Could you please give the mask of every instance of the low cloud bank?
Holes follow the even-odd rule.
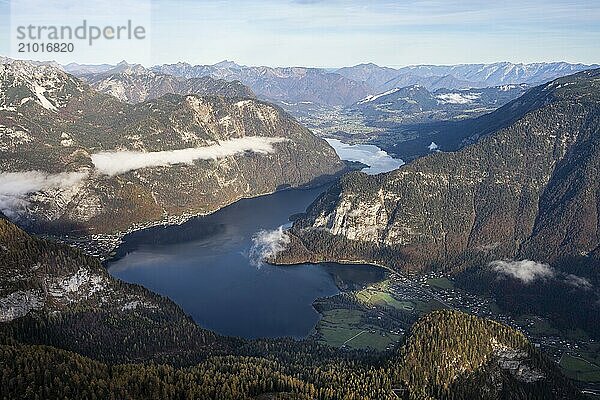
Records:
[[[555,271],[550,265],[529,260],[516,261],[512,260],[498,260],[487,264],[491,269],[501,275],[509,277],[520,281],[525,284],[529,284],[537,280],[544,280],[553,279],[554,281],[563,283],[577,289],[584,290],[591,290],[594,286],[587,278]]]
[[[546,279],[554,277],[555,273],[553,269],[548,264],[535,262],[530,260],[515,261],[511,260],[498,260],[490,263],[489,265],[494,272],[519,280],[525,284],[529,284],[539,279]]]
[[[26,196],[29,194],[41,191],[55,189],[61,189],[71,187],[77,184],[87,176],[87,172],[67,172],[55,174],[51,174],[39,171],[28,171],[24,172],[0,172],[0,210],[8,216],[14,216],[17,211],[26,207],[28,203]]]
[[[166,166],[178,164],[190,164],[197,160],[205,160],[222,158],[240,153],[251,152],[264,154],[276,152],[273,144],[289,140],[281,137],[245,137],[222,141],[217,144],[208,146],[168,151],[148,152],[120,151],[92,154],[92,161],[99,173],[112,176],[138,169],[151,167]]]
[[[264,230],[260,231],[253,236],[252,240],[253,244],[249,252],[249,258],[252,265],[259,266],[263,265],[264,261],[276,255],[280,252],[285,249],[286,244],[290,244],[290,238],[284,231],[282,225],[277,229],[268,231]]]

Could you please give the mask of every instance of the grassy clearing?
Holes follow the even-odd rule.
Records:
[[[535,335],[546,336],[560,336],[561,332],[552,326],[548,320],[534,316],[525,316],[521,319],[520,323],[525,324],[528,328],[529,332]]]
[[[426,281],[426,283],[430,286],[435,287],[441,289],[454,289],[454,283],[448,279],[444,277],[440,277],[442,278],[431,278]]]
[[[575,340],[581,340],[585,341],[589,340],[589,335],[584,331],[580,329],[570,330],[562,330],[555,327],[549,320],[533,315],[525,315],[520,318],[519,323],[526,326],[529,332],[535,335],[546,336],[557,336]]]
[[[600,366],[592,363],[582,358],[572,356],[568,354],[564,354],[561,359],[559,364],[565,375],[572,379],[585,382],[600,382]]]
[[[377,350],[382,351],[386,349],[390,345],[397,343],[402,337],[401,335],[392,334],[383,332],[379,331],[371,332],[373,331],[368,331],[353,339],[347,343],[347,346],[356,349],[373,348]]]
[[[366,312],[358,310],[344,309],[336,309],[323,312],[323,316],[317,327],[321,342],[334,347],[340,347],[344,345],[350,348],[357,349],[361,349],[370,348],[381,351],[400,340],[401,335],[392,334],[372,325],[366,324],[363,321],[367,314]]]
[[[358,300],[365,304],[372,306],[375,305],[392,307],[399,310],[410,311],[414,310],[414,305],[412,302],[404,301],[400,301],[393,297],[390,293],[371,288],[367,288],[357,293]]]
[[[438,301],[434,299],[430,300],[426,302],[414,299],[416,300],[412,300],[413,304],[415,305],[415,309],[421,314],[425,314],[435,310],[447,309],[448,308]]]

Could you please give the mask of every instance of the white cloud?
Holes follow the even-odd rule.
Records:
[[[574,287],[586,290],[588,290],[592,288],[592,284],[591,283],[588,279],[571,274],[567,274],[564,280],[564,282]]]
[[[239,153],[250,152],[265,154],[275,152],[273,144],[289,140],[281,137],[245,137],[222,141],[214,145],[169,151],[147,152],[121,151],[92,154],[92,160],[99,173],[113,176],[137,169],[178,164],[190,164],[197,160],[216,159],[234,155]]]
[[[430,145],[429,144],[428,148],[430,151],[434,151],[439,149],[439,147],[436,143],[432,141]]]
[[[27,206],[27,195],[37,192],[46,190],[67,188],[74,186],[87,176],[87,172],[66,172],[54,174],[38,171],[28,171],[24,172],[0,172],[0,210],[10,217],[14,215],[16,211]]]
[[[276,255],[280,252],[285,249],[285,245],[290,242],[290,238],[284,231],[282,225],[278,228],[270,231],[264,230],[260,231],[253,236],[252,240],[253,244],[249,252],[249,258],[251,263],[256,266],[261,266],[264,261]]]
[[[528,260],[517,261],[509,260],[498,260],[490,263],[489,265],[492,270],[500,274],[514,278],[526,284],[528,284],[538,279],[545,279],[553,277],[555,274],[554,270],[547,264]]]

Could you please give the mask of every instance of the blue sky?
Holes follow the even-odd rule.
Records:
[[[129,18],[148,26],[148,39],[143,43],[125,43],[121,49],[110,43],[58,58],[62,62],[113,63],[125,58],[129,61],[150,64],[184,61],[196,64],[213,63],[226,59],[249,65],[289,66],[294,65],[333,67],[369,62],[396,67],[413,64],[448,64],[505,61],[521,62],[560,61],[592,63],[600,62],[600,1],[543,1],[537,0],[501,1],[352,1],[316,0],[210,1],[122,0],[118,1],[22,0],[14,1],[0,0],[0,53],[8,54],[15,35],[10,23],[40,19],[55,24],[77,24],[84,17],[99,24],[118,24]]]

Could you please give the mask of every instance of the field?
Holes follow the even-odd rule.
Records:
[[[398,342],[402,337],[403,333],[417,317],[435,309],[446,308],[439,301],[421,296],[414,292],[396,293],[398,287],[390,280],[385,280],[368,286],[360,291],[346,293],[349,297],[339,296],[335,299],[330,298],[321,300],[317,306],[323,316],[316,328],[316,338],[323,343],[336,347],[346,347],[356,349],[370,348],[381,351]],[[439,285],[452,284],[448,281],[440,280]]]
[[[405,311],[412,311],[415,307],[414,303],[407,301],[400,301],[394,298],[390,293],[386,291],[388,288],[384,283],[364,289],[355,294],[358,300],[367,305],[373,305],[386,306]]]
[[[600,382],[600,366],[597,365],[579,357],[572,356],[568,354],[564,354],[561,359],[559,364],[564,374],[570,378],[580,381],[587,382]]]
[[[317,327],[317,331],[319,336],[319,340],[324,343],[334,347],[340,347],[344,346],[354,349],[362,349],[371,348],[380,351],[384,350],[397,342],[402,338],[401,334],[389,332],[382,328],[365,322],[369,317],[366,311],[350,309],[335,309],[322,312],[323,316]]]
[[[441,289],[454,289],[454,283],[447,278],[445,277],[441,277],[439,278],[433,278],[427,279],[427,284],[430,286],[435,287]]]

